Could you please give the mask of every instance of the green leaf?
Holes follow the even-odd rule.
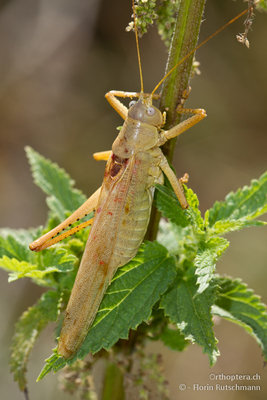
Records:
[[[160,297],[167,289],[176,276],[176,271],[174,259],[169,256],[165,248],[157,243],[154,242],[143,245],[134,259],[130,262],[118,270],[102,301],[94,322],[86,338],[74,358],[66,362],[71,363],[78,358],[82,358],[89,353],[95,353],[101,349],[108,349],[121,338],[126,339],[130,329],[136,329],[140,323],[149,319],[154,305]],[[53,368],[53,361],[49,360],[50,370]],[[41,372],[41,378],[45,374]],[[65,366],[60,361],[60,365]]]
[[[41,283],[46,274],[49,274],[59,270],[55,267],[49,267],[44,270],[40,270],[37,265],[33,265],[27,262],[23,261],[19,261],[14,258],[11,259],[5,256],[0,259],[0,267],[10,272],[8,281],[11,282],[20,278],[26,277],[30,277],[35,281]]]
[[[195,276],[191,276],[189,271],[183,279],[177,279],[171,290],[164,294],[161,301],[161,305],[164,310],[165,315],[169,317],[172,323],[176,324],[186,339],[203,347],[203,352],[208,354],[211,366],[215,363],[219,352],[216,345],[217,341],[214,335],[211,314],[211,307],[214,302],[215,296],[215,287],[210,285],[205,291],[199,294],[197,292],[198,288]]]
[[[72,270],[74,266],[77,262],[77,257],[69,253],[68,249],[60,246],[49,249],[50,250],[45,250],[39,253],[36,253],[36,257],[38,258],[38,265],[40,269],[44,268],[45,269],[51,267],[56,267],[59,272],[68,272]]]
[[[167,248],[171,254],[177,256],[180,265],[193,261],[199,248],[199,244],[205,237],[204,224],[198,207],[199,203],[196,194],[191,189],[187,189],[184,184],[184,188],[189,207],[188,209],[182,210],[178,200],[171,188],[159,185],[156,185],[157,190],[156,195],[156,204],[159,209],[165,218],[168,218],[170,222],[162,220],[160,222],[158,237],[159,242]]]
[[[56,347],[54,350],[53,348],[53,353],[49,358],[45,359],[46,364],[45,365],[37,378],[36,382],[38,382],[45,377],[48,373],[52,371],[56,373],[59,370],[66,366],[66,361],[63,357],[58,354],[57,349]]]
[[[156,189],[157,189],[155,198],[157,207],[163,215],[164,217],[169,219],[172,223],[178,226],[185,227],[191,225],[197,229],[202,230],[204,225],[199,208],[198,209],[199,203],[196,194],[190,189],[189,189],[183,184],[185,193],[189,206],[189,208],[185,210],[182,209],[178,200],[175,194],[172,189],[166,186],[156,185]]]
[[[256,225],[262,225],[266,223],[259,221],[253,221],[254,219],[267,212],[267,171],[257,180],[252,180],[250,187],[245,186],[241,189],[239,189],[234,193],[232,192],[228,194],[223,202],[216,202],[212,208],[206,212],[205,221],[211,234],[220,234],[239,229],[247,226]]]
[[[267,0],[260,0],[256,7],[258,11],[259,10],[266,11],[267,9]]]
[[[197,279],[197,283],[199,287],[197,291],[198,293],[202,293],[208,287],[209,283],[213,277],[214,271],[215,271],[216,263],[218,259],[227,248],[229,246],[229,242],[225,239],[220,237],[216,237],[211,239],[208,241],[203,243],[198,252],[194,261],[194,265],[197,267],[195,272],[198,277]]]
[[[30,163],[33,175],[34,181],[45,193],[49,195],[47,202],[49,208],[55,216],[56,216],[61,220],[65,219],[66,213],[75,211],[86,199],[84,195],[78,190],[73,188],[74,182],[65,171],[56,164],[51,162],[29,147],[26,147],[26,153]]]
[[[212,312],[217,315],[240,325],[251,335],[257,340],[262,349],[265,360],[267,360],[267,317],[266,306],[260,302],[260,298],[254,294],[252,290],[247,288],[247,285],[238,279],[233,280],[233,279],[226,277],[217,277],[215,281],[219,288],[215,304],[212,308]]]
[[[158,239],[159,243],[166,247],[170,253],[175,256],[180,267],[184,269],[191,267],[196,257],[197,253],[203,244],[206,236],[204,232],[197,231],[191,226],[183,227],[175,225],[168,221],[161,219],[159,227],[159,231],[157,239]]]
[[[29,250],[29,244],[33,241],[35,237],[41,234],[41,228],[28,230],[19,230],[4,228],[0,230],[0,257],[6,256],[10,258],[15,258],[20,261],[24,261],[33,262],[34,258],[34,253]]]
[[[211,229],[208,229],[208,233],[212,235],[216,235],[223,234],[230,232],[236,231],[246,227],[255,226],[262,226],[267,225],[267,223],[263,221],[252,221],[246,219],[248,218],[244,217],[238,220],[225,220],[217,221]]]
[[[177,329],[171,329],[167,327],[165,327],[165,328],[162,333],[161,332],[160,338],[164,344],[168,347],[173,350],[179,351],[183,351],[185,348],[189,343],[189,341],[185,339],[184,335]]]
[[[162,218],[159,224],[159,228],[157,236],[157,241],[165,247],[167,248],[170,254],[177,256],[182,253],[181,252],[180,240],[184,237],[183,233],[184,233],[182,229],[179,227]]]
[[[59,293],[50,291],[49,291],[44,294],[36,304],[23,313],[18,322],[16,323],[14,336],[12,340],[11,355],[10,366],[11,364],[11,371],[14,375],[14,380],[17,381],[21,390],[25,390],[27,382],[26,379],[27,364],[30,353],[40,332],[46,326],[48,322],[56,320],[58,312],[57,308],[60,297]]]
[[[199,201],[197,196],[193,191],[192,189],[186,187],[186,185],[183,185],[186,198],[189,205],[188,209],[184,210],[187,215],[191,225],[201,231],[205,230],[204,229],[204,222],[199,209]]]
[[[95,353],[102,348],[108,349],[121,338],[127,338],[130,329],[136,329],[139,324],[143,321],[147,321],[151,314],[152,308],[159,299],[160,295],[165,292],[175,277],[176,273],[175,263],[173,258],[169,256],[165,248],[157,243],[153,242],[142,246],[137,255],[132,261],[119,269],[105,295],[98,312],[95,321],[78,353],[78,358],[82,358],[89,352]]]
[[[0,267],[9,272],[9,282],[26,277],[31,278],[36,283],[43,286],[57,287],[59,283],[55,279],[55,273],[66,273],[72,270],[77,261],[76,257],[63,248],[57,247],[41,253],[31,253],[31,262],[25,261],[21,261],[16,258],[10,258],[5,255],[0,258]],[[7,239],[8,243],[13,243],[13,239],[9,236]]]
[[[157,184],[156,187],[155,199],[157,207],[166,219],[167,218],[176,225],[184,227],[189,225],[189,221],[186,215],[173,191],[169,188],[165,186]]]

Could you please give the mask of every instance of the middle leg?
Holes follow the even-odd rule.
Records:
[[[193,115],[167,131],[163,131],[160,136],[159,141],[159,146],[163,145],[167,141],[178,136],[185,131],[199,122],[207,116],[206,112],[204,109],[200,109],[184,108],[184,103],[188,96],[190,92],[190,87],[184,94],[183,98],[181,102],[176,109],[177,113],[182,114],[193,114]]]
[[[182,208],[185,209],[189,206],[185,196],[182,184],[187,182],[189,177],[186,173],[182,178],[178,179],[173,171],[170,167],[166,158],[161,151],[160,158],[160,163],[159,165],[162,170],[167,177],[179,201]]]

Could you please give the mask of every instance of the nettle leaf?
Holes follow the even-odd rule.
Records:
[[[60,285],[60,281],[70,274],[70,272],[74,270],[78,262],[78,258],[73,254],[71,254],[67,248],[58,246],[41,252],[36,254],[38,260],[37,262],[38,268],[45,271],[49,268],[56,268],[56,273],[50,274],[45,276],[45,282],[46,286],[58,288]]]
[[[157,241],[165,247],[167,248],[170,254],[177,256],[182,253],[181,252],[181,248],[180,241],[177,237],[182,238],[183,236],[180,227],[177,226],[162,218],[161,217],[159,224],[159,228],[157,236]]]
[[[185,268],[189,265],[191,266],[196,256],[202,239],[202,234],[200,237],[190,225],[184,228],[179,226],[175,225],[168,221],[161,220],[159,227],[160,227],[157,239],[160,243],[168,249],[169,253],[175,256],[179,266]]]
[[[33,252],[32,262],[24,261],[20,261],[15,258],[10,258],[4,255],[4,256],[0,258],[0,267],[9,272],[9,277],[8,281],[11,282],[18,279],[27,277],[32,279],[36,283],[42,286],[54,287],[58,287],[58,281],[55,276],[55,273],[67,273],[73,269],[77,261],[77,257],[71,254],[64,248],[56,248],[37,254]]]
[[[208,233],[212,235],[225,234],[229,232],[237,231],[242,229],[243,228],[253,226],[262,226],[267,225],[267,223],[263,221],[252,220],[250,221],[245,217],[242,218],[238,220],[225,220],[217,221],[212,228],[207,229]]]
[[[53,213],[56,216],[61,220],[65,219],[67,212],[72,212],[78,208],[86,199],[82,192],[73,188],[74,182],[66,172],[56,164],[45,158],[31,148],[26,146],[26,153],[32,170],[34,181],[45,193],[49,195],[47,202],[49,208]]]
[[[202,293],[208,286],[212,278],[213,278],[217,260],[227,248],[229,246],[229,242],[224,238],[218,237],[214,237],[216,238],[212,238],[206,242],[203,242],[198,252],[194,261],[194,265],[196,266],[197,283],[199,287],[197,291],[198,293]]]
[[[6,228],[0,230],[0,268],[2,268],[9,272],[9,282],[26,277],[30,278],[36,283],[43,286],[54,287],[58,287],[58,279],[55,280],[55,273],[67,273],[72,270],[77,263],[78,258],[75,255],[71,254],[68,248],[57,246],[39,253],[30,251],[28,246],[34,239],[42,233],[42,228],[27,230],[15,230]]]
[[[190,343],[189,341],[185,339],[184,335],[177,329],[171,329],[167,327],[165,327],[165,328],[162,333],[161,332],[160,338],[165,345],[171,349],[177,351],[183,351],[188,344]]]
[[[240,325],[251,335],[257,340],[262,349],[265,360],[267,360],[267,317],[266,306],[260,302],[260,298],[239,279],[233,279],[226,277],[216,277],[215,282],[219,287],[215,304],[212,308],[212,313]]]
[[[100,307],[93,325],[81,348],[78,353],[78,357],[82,357],[89,352],[95,353],[102,348],[109,349],[120,338],[127,338],[129,329],[136,329],[140,323],[149,319],[154,305],[159,299],[161,294],[165,292],[176,276],[176,268],[174,258],[170,257],[166,249],[158,243],[154,242],[145,244],[140,250],[135,258],[129,263],[119,269],[105,295]]]
[[[231,231],[237,230],[247,226],[256,225],[263,225],[267,223],[260,221],[253,221],[254,219],[267,212],[267,171],[257,180],[252,180],[251,185],[242,188],[228,194],[223,202],[216,202],[212,208],[206,212],[205,221],[209,229],[212,234],[222,234]]]
[[[39,253],[36,253],[36,257],[38,258],[38,266],[45,269],[48,267],[55,267],[57,268],[59,272],[67,272],[72,270],[74,266],[77,261],[77,257],[72,254],[69,253],[68,249],[61,247],[58,247],[60,246],[49,249],[50,250],[45,250]]]
[[[190,272],[183,278],[178,278],[172,288],[162,296],[161,306],[164,310],[165,315],[169,317],[172,323],[175,323],[186,339],[198,344],[203,348],[203,352],[208,354],[211,366],[215,363],[219,352],[216,345],[217,341],[214,335],[211,313],[211,307],[215,299],[215,286],[211,285],[202,293],[198,293],[198,287],[195,276],[190,276]]]
[[[186,187],[186,185],[183,185],[186,198],[189,205],[189,208],[184,211],[187,215],[191,225],[201,231],[205,230],[204,229],[204,222],[199,209],[199,201],[197,196],[193,191],[192,189]]]
[[[37,382],[38,382],[44,378],[48,373],[52,371],[55,373],[66,366],[67,365],[67,361],[61,356],[58,354],[57,349],[58,348],[54,348],[53,351],[53,353],[49,358],[45,359],[45,363],[46,363],[38,377],[36,381]]]
[[[165,186],[157,184],[156,187],[155,199],[157,207],[166,219],[167,218],[176,225],[184,227],[189,225],[189,221],[176,196],[173,191],[169,188]]]
[[[203,239],[205,235],[203,221],[198,206],[199,205],[197,197],[191,189],[187,189],[184,184],[185,193],[189,204],[189,208],[185,210],[182,209],[176,196],[172,190],[168,187],[157,185],[156,200],[156,205],[162,213],[165,218],[168,218],[168,222],[161,220],[158,238],[159,242],[167,248],[171,254],[176,255],[181,265],[185,262],[193,262],[199,247],[199,244]]]
[[[198,209],[199,203],[196,194],[190,189],[189,189],[183,184],[185,193],[189,206],[189,208],[185,210],[182,209],[178,200],[173,190],[169,187],[160,185],[156,185],[156,189],[157,189],[155,197],[157,207],[164,217],[169,219],[172,223],[178,226],[185,227],[189,225],[193,225],[196,228],[203,230],[204,225],[199,208]]]
[[[26,230],[19,230],[4,228],[0,230],[0,257],[6,256],[10,258],[15,258],[19,261],[25,261],[32,262],[34,259],[34,253],[29,250],[29,244],[33,241],[35,237],[41,234],[41,228]]]
[[[0,259],[0,267],[6,270],[6,271],[10,271],[8,281],[13,283],[13,281],[24,277],[28,277],[32,278],[35,282],[41,284],[39,285],[45,284],[44,277],[48,274],[58,271],[57,267],[49,267],[44,270],[40,270],[37,265],[33,265],[27,262],[23,261],[19,261],[13,257],[12,259],[4,256]]]
[[[14,375],[14,380],[17,381],[21,390],[25,390],[27,382],[26,379],[27,364],[30,353],[40,332],[44,329],[48,322],[57,320],[58,311],[57,308],[60,297],[60,293],[49,291],[44,294],[36,304],[23,313],[18,322],[16,323],[14,336],[12,340],[10,366],[11,364],[11,371]]]
[[[78,359],[82,358],[89,353],[95,353],[103,348],[107,350],[120,339],[128,339],[128,334],[130,329],[136,329],[139,324],[144,321],[148,321],[151,315],[152,308],[176,277],[176,268],[174,258],[169,256],[167,250],[158,243],[154,242],[143,245],[134,259],[130,262],[118,270],[102,301],[94,322],[86,338],[74,358],[66,362],[71,363]],[[44,375],[52,369],[53,370],[64,367],[64,360],[55,353],[53,356],[49,358],[46,365],[39,378],[41,379]]]
[[[256,7],[258,7],[256,8],[263,11],[267,11],[267,0],[260,0]]]

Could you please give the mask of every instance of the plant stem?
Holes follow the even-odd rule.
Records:
[[[204,9],[205,0],[181,0],[178,7],[176,24],[170,48],[166,69],[166,73],[173,67],[185,56],[196,47],[198,39],[200,27]],[[160,104],[159,108],[163,111],[167,110],[167,119],[164,129],[169,129],[180,122],[181,116],[176,111],[176,106],[180,103],[184,91],[188,88],[194,56],[192,54],[188,59],[179,66],[175,70],[164,82],[161,94]],[[146,236],[147,240],[155,240],[157,235],[159,222],[160,218],[160,214],[157,209],[153,205],[149,225]],[[166,143],[162,148],[163,152],[171,164],[172,160],[176,141],[176,137]]]
[[[105,376],[103,386],[102,396],[101,400],[124,400],[125,396],[124,397],[123,376],[123,375],[121,371],[117,365],[109,362],[106,367]]]

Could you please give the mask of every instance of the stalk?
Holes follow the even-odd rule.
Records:
[[[106,367],[105,376],[103,384],[103,387],[101,400],[124,400],[125,398],[123,383],[123,375],[121,371],[117,365],[113,363],[109,363]]]
[[[196,47],[200,29],[201,22],[203,15],[205,0],[181,0],[178,6],[176,24],[172,40],[169,51],[166,69],[166,73],[173,67],[185,56]],[[160,103],[159,107],[161,111],[167,111],[167,119],[164,129],[169,129],[181,121],[181,116],[176,111],[176,106],[180,103],[184,91],[188,88],[192,67],[194,55],[192,54],[185,62],[175,69],[175,71],[164,81],[162,89]],[[155,240],[157,235],[160,216],[159,212],[153,204],[151,213],[151,217],[146,236],[146,240]],[[177,139],[175,138],[166,143],[162,149],[170,164],[173,158],[175,144]]]

